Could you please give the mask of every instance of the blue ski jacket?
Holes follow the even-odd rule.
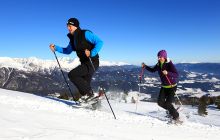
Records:
[[[91,51],[91,57],[92,57],[96,56],[101,49],[103,45],[103,41],[97,36],[90,31],[86,30],[88,31],[85,31],[85,37],[86,41],[87,41],[94,45],[94,47]],[[64,54],[69,54],[73,51],[76,51],[73,48],[76,46],[72,46],[70,42],[66,48],[61,47],[57,45],[55,45],[55,51],[57,51]]]

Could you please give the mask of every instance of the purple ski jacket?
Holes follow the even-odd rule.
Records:
[[[171,82],[171,85],[174,85],[177,84],[177,80],[178,80],[178,73],[173,63],[172,63],[172,61],[170,61],[169,59],[164,62],[163,66],[162,66],[162,69],[160,65],[160,62],[159,62],[152,68],[146,65],[145,68],[146,68],[146,70],[150,71],[150,72],[155,72],[158,71],[158,74],[159,74],[162,84],[162,86],[169,86],[170,84],[169,81]],[[168,72],[168,75],[167,75],[168,79],[166,77],[162,72],[163,70],[166,70]],[[169,78],[169,81],[168,81]]]

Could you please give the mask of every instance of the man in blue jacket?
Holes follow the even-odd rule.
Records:
[[[79,21],[75,18],[70,18],[67,23],[67,27],[69,32],[67,35],[70,40],[69,45],[65,48],[63,48],[57,45],[51,44],[50,45],[50,49],[53,51],[57,51],[64,54],[69,54],[74,51],[75,51],[80,60],[81,63],[82,64],[70,71],[68,74],[69,79],[73,82],[78,89],[80,93],[80,95],[74,94],[74,100],[77,101],[83,96],[88,95],[86,96],[92,97],[94,96],[93,91],[90,84],[91,82],[92,77],[95,72],[89,59],[90,57],[95,68],[95,70],[97,70],[99,66],[99,57],[98,53],[101,49],[103,45],[103,42],[94,34],[91,31],[87,30],[82,30],[79,25]]]

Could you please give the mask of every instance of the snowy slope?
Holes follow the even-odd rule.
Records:
[[[137,110],[136,112],[136,104],[128,104],[112,101],[112,105],[115,111],[118,120],[114,120],[112,115],[110,112],[105,100],[103,100],[103,106],[100,110],[94,111],[86,109],[80,109],[72,108],[64,103],[30,94],[0,89],[0,140],[62,140],[70,140],[74,139],[79,140],[138,140],[146,139],[155,140],[183,140],[181,139],[193,140],[197,139],[202,140],[215,139],[219,139],[220,135],[220,125],[215,126],[192,122],[192,120],[187,121],[181,126],[169,125],[164,121],[159,119],[162,115],[163,110],[158,108],[158,106],[154,103],[148,103],[142,102],[138,103]],[[218,117],[217,117],[211,121],[219,122],[219,115],[218,111],[214,112]],[[153,114],[159,118],[149,116],[149,114]]]

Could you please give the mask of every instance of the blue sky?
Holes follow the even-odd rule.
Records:
[[[127,62],[133,64],[139,64],[143,61],[150,64],[156,63],[157,59],[156,55],[159,50],[163,49],[167,50],[169,56],[175,63],[182,62],[220,62],[220,1],[218,0],[128,0],[81,0],[79,1],[71,0],[3,0],[0,3],[0,57],[38,57],[44,59],[55,59],[49,48],[49,44],[52,43],[65,47],[69,41],[66,35],[68,32],[66,26],[66,21],[71,17],[75,17],[80,20],[81,28],[90,30],[97,35],[105,42],[100,54],[102,60]],[[71,53],[70,57],[76,57],[75,53]],[[59,54],[60,58],[68,55]]]

